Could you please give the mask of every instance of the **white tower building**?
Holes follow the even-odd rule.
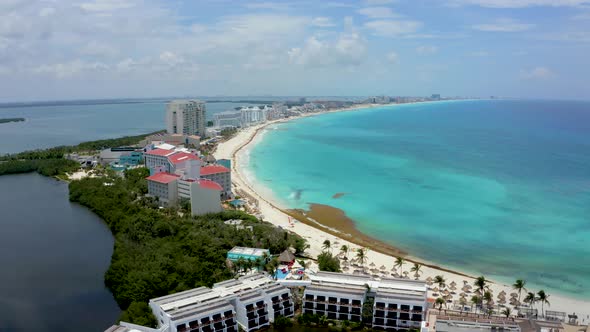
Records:
[[[168,134],[198,135],[202,137],[206,137],[206,110],[204,102],[197,100],[173,100],[167,105],[166,112],[166,121]]]

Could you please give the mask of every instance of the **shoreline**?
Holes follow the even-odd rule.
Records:
[[[219,144],[217,149],[213,154],[218,159],[224,158],[232,160],[232,184],[236,191],[242,191],[256,200],[258,204],[258,210],[264,219],[276,225],[292,231],[302,236],[308,241],[310,248],[307,252],[314,257],[321,253],[323,241],[327,239],[333,243],[332,253],[337,254],[341,245],[346,244],[351,250],[350,256],[354,255],[353,250],[362,247],[370,249],[368,255],[368,264],[373,263],[378,267],[385,264],[389,272],[395,260],[395,256],[402,256],[407,262],[401,269],[409,272],[412,263],[423,264],[421,280],[438,275],[443,275],[449,284],[452,280],[459,285],[466,281],[472,285],[475,276],[469,273],[446,267],[413,256],[394,246],[375,239],[357,230],[352,219],[348,218],[343,211],[329,206],[322,206],[318,204],[313,204],[309,211],[284,208],[272,198],[272,194],[260,189],[260,184],[252,183],[245,174],[245,166],[240,163],[244,156],[262,137],[261,133],[270,126],[312,116],[316,116],[331,113],[364,110],[372,109],[376,107],[393,107],[407,104],[376,105],[366,104],[351,108],[339,109],[318,113],[306,114],[298,117],[271,121],[240,130],[233,138]],[[564,311],[568,313],[576,312],[581,319],[590,315],[590,301],[568,297],[561,293],[557,294],[551,293],[549,310]],[[496,280],[490,280],[490,287],[495,295],[504,290],[509,294],[515,291],[510,286]],[[313,205],[323,211],[320,215],[329,212],[330,216],[341,214],[332,221],[326,224],[324,220],[316,220],[308,215],[314,216]],[[430,291],[428,297],[433,297]],[[295,222],[290,223],[294,218]],[[412,277],[413,273],[408,276]]]

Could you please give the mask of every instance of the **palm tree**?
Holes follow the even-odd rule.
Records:
[[[322,247],[324,251],[330,250],[331,252],[331,244],[330,240],[325,240]]]
[[[436,299],[435,304],[435,305],[438,304],[439,306],[439,310],[442,310],[442,305],[447,303],[446,302],[443,298],[442,298],[440,297]]]
[[[489,308],[491,308],[491,301],[493,300],[493,296],[491,292],[490,291],[486,291],[483,296],[483,300],[487,301],[486,302],[486,306]]]
[[[544,318],[544,304],[546,304],[550,305],[549,300],[548,302],[549,295],[548,295],[543,291],[545,290],[541,290],[537,293],[538,297],[538,301],[541,302],[542,308],[542,315]]]
[[[459,303],[461,307],[462,308],[460,310],[461,314],[464,309],[464,307],[467,303],[467,301],[465,297],[460,297],[459,302]]]
[[[477,306],[481,301],[480,297],[476,295],[475,295],[471,297],[471,301],[474,305],[476,310],[474,311],[477,312]]]
[[[508,307],[504,309],[504,311],[503,309],[501,313],[507,317],[508,319],[512,313],[511,309]]]
[[[363,270],[364,269],[364,265],[366,262],[367,261],[366,250],[365,248],[358,248],[356,252],[356,258],[359,263],[363,266]]]
[[[441,292],[442,292],[442,290],[446,285],[446,281],[442,275],[436,275],[434,279],[434,283],[438,284],[439,287]]]
[[[519,298],[518,296],[518,301],[520,304],[521,298],[521,293],[524,289],[525,293],[527,291],[525,287],[526,283],[526,281],[522,279],[518,279],[512,286],[514,287],[512,288],[518,291]]]
[[[411,268],[411,272],[414,272],[417,281],[419,279],[419,275],[421,271],[422,265],[418,263],[414,263],[413,267]]]
[[[394,265],[395,267],[400,269],[400,274],[399,272],[400,277],[402,276],[403,266],[405,263],[405,259],[401,257],[396,257],[396,259]]]
[[[484,276],[481,276],[475,279],[477,280],[474,281],[474,285],[480,290],[481,294],[484,294],[484,289],[486,285],[487,281]],[[481,305],[483,308],[483,297],[480,299],[482,300]]]
[[[535,303],[537,299],[535,296],[536,295],[532,292],[528,292],[527,295],[524,300],[525,303],[529,303],[531,307],[532,308],[533,308]]]
[[[347,255],[348,257],[349,247],[346,245],[342,245],[340,249],[340,251],[344,256],[344,258],[345,256],[347,260],[348,259]]]

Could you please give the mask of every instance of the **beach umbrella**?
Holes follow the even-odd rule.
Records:
[[[437,287],[436,286],[433,290],[433,292],[438,293],[439,292],[439,288]]]
[[[503,289],[499,294],[504,295],[506,295],[506,293]]]
[[[414,275],[414,276],[417,280],[420,276],[420,275],[417,271]]]
[[[383,265],[379,268],[382,270],[386,270],[386,266]]]
[[[515,298],[518,297],[518,293],[514,292],[510,294],[510,296]]]
[[[452,285],[451,283],[450,289],[453,291],[457,290],[456,289],[456,285]]]
[[[372,263],[368,266],[372,267],[375,267],[376,266],[374,262],[370,262]]]
[[[453,280],[450,284],[451,287],[455,287],[456,286],[456,282],[454,281]]]
[[[506,300],[503,298],[499,300],[498,303],[502,305],[506,304]]]
[[[348,271],[349,269],[349,267],[346,267],[346,266],[341,269],[344,271]]]
[[[404,271],[403,273],[405,278],[407,278],[407,275],[410,273],[408,271]]]
[[[460,294],[461,297],[466,297],[467,295],[467,294],[463,292],[461,293]]]
[[[397,272],[397,270],[394,265],[391,270],[393,272]]]
[[[467,280],[463,280],[463,284],[466,285],[468,285],[468,281]]]

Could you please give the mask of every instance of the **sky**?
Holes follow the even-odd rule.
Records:
[[[397,95],[490,96],[536,98],[590,99],[590,0],[302,0],[280,1],[198,0],[0,0],[0,102],[46,100],[175,96],[346,96]]]

